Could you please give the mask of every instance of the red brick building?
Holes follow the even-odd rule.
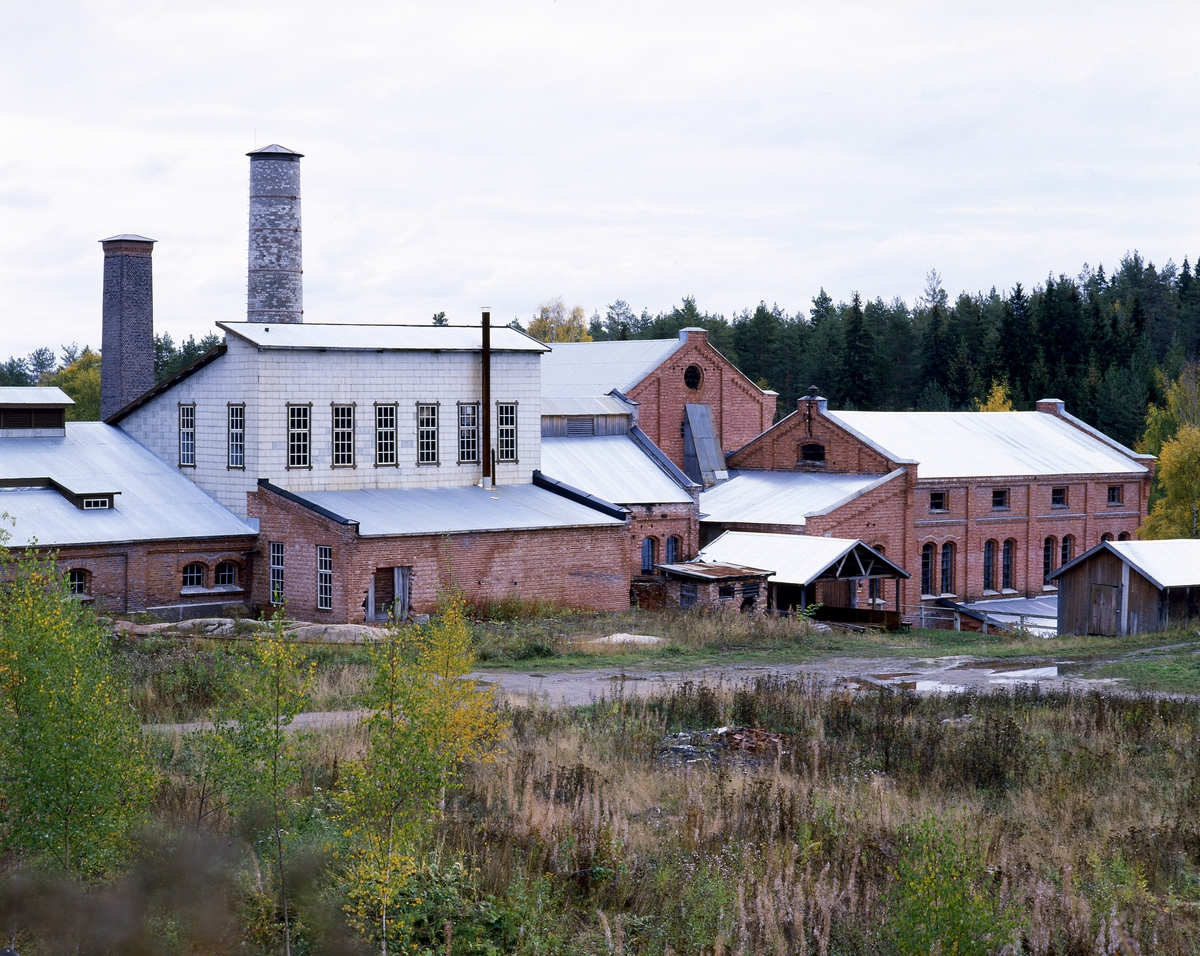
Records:
[[[1146,517],[1154,458],[1139,455],[1066,413],[1059,400],[1039,401],[1036,412],[979,413],[832,412],[823,398],[802,399],[793,413],[726,458],[734,480],[701,495],[702,536],[706,541],[722,528],[761,529],[770,524],[800,533],[858,537],[903,565],[913,578],[900,584],[904,605],[944,598],[960,602],[1005,596],[1033,597],[1054,590],[1046,575],[1103,539],[1128,539]],[[763,471],[792,475],[793,494],[771,501],[738,489],[743,475],[751,479]],[[836,485],[848,476],[871,480],[837,500]],[[870,599],[891,604],[889,585]],[[753,479],[742,487],[753,492]]]

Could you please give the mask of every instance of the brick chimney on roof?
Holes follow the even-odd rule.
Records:
[[[300,154],[274,144],[250,152],[250,191],[247,320],[253,322],[276,323],[301,323],[303,319],[301,222],[300,199]]]
[[[101,241],[104,254],[102,306],[101,419],[106,419],[154,386],[153,300],[152,295],[152,252],[155,240],[124,233]]]

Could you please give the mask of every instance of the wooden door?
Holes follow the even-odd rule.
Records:
[[[1092,583],[1090,593],[1090,602],[1088,622],[1088,635],[1117,635],[1117,586]]]

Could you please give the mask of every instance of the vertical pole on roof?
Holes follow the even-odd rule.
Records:
[[[480,426],[482,442],[481,446],[482,486],[487,489],[495,483],[495,468],[491,448],[491,358],[490,335],[490,310],[482,310],[482,365],[481,369],[482,391]]]

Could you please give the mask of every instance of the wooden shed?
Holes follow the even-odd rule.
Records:
[[[1058,634],[1111,635],[1154,632],[1200,620],[1200,539],[1174,539],[1157,541],[1104,541],[1054,572],[1049,579],[1058,585]]]

